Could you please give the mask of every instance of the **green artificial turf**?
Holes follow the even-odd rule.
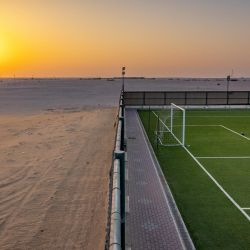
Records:
[[[200,161],[212,175],[234,199],[241,207],[250,207],[250,159],[200,159]]]
[[[161,166],[166,179],[171,189],[182,216],[197,249],[250,249],[250,223],[208,176],[182,147],[167,147],[159,146],[157,150],[155,131],[157,126],[157,120],[153,113],[145,110],[139,112],[143,124]],[[217,157],[240,156],[250,156],[250,141],[220,126],[186,126],[186,142],[187,148],[195,157]],[[250,159],[197,159],[205,168],[219,183],[232,198],[242,207],[250,207]],[[188,110],[186,113],[186,125],[222,125],[246,136],[250,137],[250,111],[246,110]],[[181,125],[181,119],[176,118],[174,125]],[[156,113],[161,115],[161,112],[169,112],[156,110]],[[245,212],[250,215],[250,209]]]

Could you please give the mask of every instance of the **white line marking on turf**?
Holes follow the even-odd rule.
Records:
[[[216,157],[194,157],[197,159],[250,159],[250,156],[230,156],[226,157],[228,156],[222,157],[217,156],[219,157],[214,156]]]
[[[248,221],[250,221],[250,217],[238,204],[225,190],[217,181],[207,170],[196,158],[184,145],[183,147],[186,151],[193,159],[198,165],[209,177],[217,186],[231,202],[239,209],[242,214],[246,217]],[[172,134],[179,143],[181,144],[181,143],[177,137],[173,134]],[[165,127],[167,127],[161,119],[159,117],[159,120],[163,123]],[[153,111],[154,115],[157,115],[154,113]]]
[[[218,115],[206,116],[192,115],[194,116],[190,115],[187,115],[187,117],[193,117],[191,118],[195,117],[199,118],[200,117],[213,118],[214,117],[218,118],[216,117],[222,118],[227,117],[225,118],[229,118],[244,117],[249,117],[250,119],[250,116],[243,116],[245,115],[239,116],[232,116],[234,115],[230,116],[224,116]]]
[[[229,128],[223,125],[220,125],[221,127],[229,131],[242,137],[243,138],[248,139],[246,140],[250,140],[250,138],[247,137]]]
[[[186,248],[181,235],[179,229],[177,225],[174,217],[167,197],[161,180],[158,173],[157,168],[155,164],[155,162],[152,156],[150,151],[149,146],[144,135],[142,126],[139,120],[138,113],[137,114],[136,112],[139,125],[140,128],[142,133],[143,139],[146,145],[147,150],[154,167],[156,175],[159,181],[163,195],[165,199],[166,203],[168,207],[175,226],[177,232],[179,236],[180,241],[183,248],[183,249],[187,249]],[[154,111],[152,112],[156,115],[154,112]]]
[[[222,125],[208,125],[202,124],[198,125],[194,124],[195,125],[185,125],[187,127],[219,127]],[[174,125],[174,127],[176,127],[183,126],[183,125]]]
[[[244,210],[250,210],[250,208],[241,208]]]
[[[198,125],[194,124],[195,125],[185,125],[188,126],[201,127],[212,127],[221,126],[219,125],[208,125],[202,124]]]

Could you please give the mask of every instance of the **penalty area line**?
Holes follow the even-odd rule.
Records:
[[[186,125],[188,124],[185,125],[187,127],[219,127],[222,125],[211,125],[199,124],[201,125],[195,124]],[[183,125],[175,125],[172,127],[176,127],[183,126]]]
[[[250,217],[239,205],[225,190],[218,182],[208,171],[198,160],[186,147],[187,146],[183,146],[183,147],[185,150],[198,165],[208,176],[216,185],[224,194],[238,209],[246,218],[249,222],[250,221]],[[159,119],[163,124],[166,128],[168,128],[167,127],[163,121],[159,118]],[[178,138],[176,138],[179,143],[181,144]]]
[[[209,116],[203,115],[189,115],[186,117],[197,118],[201,118],[199,117],[206,118],[214,118],[212,117],[219,118],[217,117],[222,118],[236,118],[240,117],[241,118],[245,117],[250,118],[250,116],[248,115],[241,115],[235,116],[231,115],[233,116],[227,115],[213,115]]]
[[[209,157],[205,156],[205,157],[198,156],[194,158],[199,159],[250,159],[250,156],[227,156],[223,157],[222,155],[222,157],[216,156]]]
[[[221,125],[219,126],[233,133],[238,135],[243,138],[249,141],[250,139],[250,138],[243,135],[227,127],[223,125]]]
[[[185,146],[183,147],[187,152],[194,160],[200,167],[210,178],[224,194],[240,211],[247,219],[249,221],[250,221],[250,217],[239,205],[225,190],[218,182],[207,170],[194,156]]]

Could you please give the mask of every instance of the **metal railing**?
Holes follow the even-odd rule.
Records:
[[[124,94],[124,106],[144,106],[151,105],[149,106],[158,105],[169,105],[172,103],[179,105],[202,105],[206,106],[211,105],[250,105],[250,91],[228,91],[230,92],[224,91],[173,91],[151,92],[147,92],[143,91],[133,92],[126,91]]]
[[[125,161],[124,130],[124,113],[123,94],[122,90],[120,98],[120,102],[118,116],[118,122],[116,134],[116,138],[113,155],[113,164],[111,174],[112,172],[110,195],[111,195],[110,218],[109,216],[110,222],[108,243],[106,246],[106,249],[113,250],[120,250],[124,248],[125,234],[125,173]]]
[[[110,231],[109,249],[116,250],[122,249],[121,248],[122,244],[121,235],[121,190],[120,169],[120,160],[115,158],[114,162],[113,177],[112,198],[111,218]]]

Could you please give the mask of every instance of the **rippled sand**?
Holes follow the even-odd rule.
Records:
[[[114,125],[118,109],[112,108],[95,109],[72,112],[54,110],[50,112],[34,115],[0,115],[0,134],[1,138],[0,145],[0,249],[104,249],[108,194],[109,172],[111,164],[115,133]]]

